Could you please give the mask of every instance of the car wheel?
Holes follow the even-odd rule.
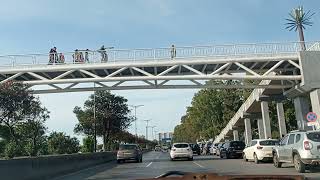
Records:
[[[225,158],[228,159],[230,159],[230,154],[226,153],[226,154]]]
[[[296,170],[300,173],[304,173],[305,171],[305,165],[301,160],[299,155],[297,154],[295,154],[294,157],[294,165]]]
[[[246,163],[248,160],[246,157],[245,153],[243,153],[243,159]]]
[[[254,162],[257,164],[261,163],[260,162],[258,158],[257,157],[256,153],[254,153],[253,157],[254,155]]]
[[[220,156],[219,154],[220,158],[223,158],[223,156],[220,152]]]
[[[192,158],[188,158],[189,161],[193,161],[193,156]]]
[[[121,164],[121,160],[117,160],[118,165],[120,162]]]
[[[276,168],[281,168],[282,164],[281,161],[280,163],[278,157],[276,153],[274,153],[273,156],[273,163]]]

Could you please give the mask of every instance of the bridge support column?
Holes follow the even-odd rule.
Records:
[[[294,100],[295,113],[297,121],[297,125],[299,130],[310,130],[311,128],[307,126],[307,121],[306,116],[309,111],[310,107],[307,98],[303,96],[298,96],[300,97],[296,97]]]
[[[284,113],[283,103],[279,103],[279,101],[276,105],[277,111],[277,115],[278,119],[279,127],[280,138],[287,134],[286,126],[285,122],[285,118]]]
[[[261,119],[257,119],[258,131],[259,135],[259,139],[265,139],[265,135],[264,137],[265,133],[264,134],[263,120]]]
[[[271,138],[271,127],[270,122],[269,111],[268,102],[264,101],[262,101],[261,104],[262,119],[263,123],[264,134],[264,138]]]
[[[245,128],[245,141],[246,145],[251,144],[252,139],[251,124],[250,120],[249,118],[245,118],[244,120]]]
[[[317,114],[317,119],[316,123],[317,121],[316,129],[319,129],[320,127],[318,126],[320,126],[319,122],[320,116],[320,89],[317,89],[311,92],[310,93],[310,97],[311,101],[312,111]]]
[[[239,135],[238,130],[233,130],[233,133],[234,141],[239,141]]]

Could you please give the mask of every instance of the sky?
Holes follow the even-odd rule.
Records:
[[[297,41],[297,33],[287,31],[284,24],[290,10],[302,4],[305,9],[316,13],[312,19],[314,25],[305,31],[305,41],[315,41],[320,39],[320,0],[314,0],[225,0],[108,0],[93,0],[89,1],[81,0],[0,0],[1,4],[0,17],[0,55],[9,54],[40,53],[46,53],[54,46],[58,47],[58,51],[67,52],[77,49],[98,49],[101,45],[110,46],[121,49],[132,48],[145,48],[168,47],[172,44],[179,46],[188,46],[222,44],[245,43],[281,42],[288,42]],[[175,125],[179,124],[181,116],[186,112],[186,107],[190,105],[193,96],[199,90],[138,90],[112,91],[112,93],[123,96],[128,99],[128,105],[145,105],[137,109],[138,135],[145,135],[145,119],[152,119],[150,125],[158,126],[154,128],[159,132],[173,131]],[[45,123],[48,127],[48,133],[52,131],[62,131],[69,135],[74,135],[73,130],[77,120],[72,111],[75,106],[83,106],[84,102],[92,92],[49,94],[39,96],[42,103],[50,112],[50,119]],[[134,133],[134,125],[128,130]]]

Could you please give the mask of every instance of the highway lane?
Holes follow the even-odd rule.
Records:
[[[161,152],[150,152],[143,155],[143,163],[137,163],[133,162],[118,164],[116,162],[112,162],[97,166],[71,174],[56,178],[53,180],[73,180],[77,179],[82,180],[91,180],[114,179],[126,179],[149,178],[155,177],[168,171],[174,170],[188,172],[206,172],[224,174],[287,174],[298,174],[292,166],[284,164],[284,168],[277,169],[270,163],[255,164],[252,162],[245,162],[240,159],[221,159],[215,156],[195,156],[193,161],[170,161],[169,153]],[[320,179],[320,169],[316,169],[303,174],[313,179]]]

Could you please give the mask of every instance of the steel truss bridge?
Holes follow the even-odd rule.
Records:
[[[175,47],[176,57],[171,57],[172,48],[144,49],[110,49],[106,51],[108,58],[108,62],[101,62],[101,55],[99,51],[88,51],[89,62],[75,61],[73,57],[74,52],[63,53],[65,57],[65,61],[61,63],[48,64],[50,54],[40,54],[12,55],[0,56],[0,84],[12,81],[19,81],[25,84],[37,94],[48,93],[92,91],[94,85],[96,90],[116,90],[139,89],[173,89],[196,88],[257,88],[280,89],[288,89],[293,87],[301,81],[302,75],[299,59],[300,42],[292,42],[289,43],[240,44],[186,47]],[[230,80],[236,80],[242,83],[238,85],[225,85],[206,82],[209,80],[221,81]],[[311,42],[306,44],[308,50],[313,51],[320,51],[320,46],[319,42]],[[269,84],[259,83],[263,80],[272,80]]]

